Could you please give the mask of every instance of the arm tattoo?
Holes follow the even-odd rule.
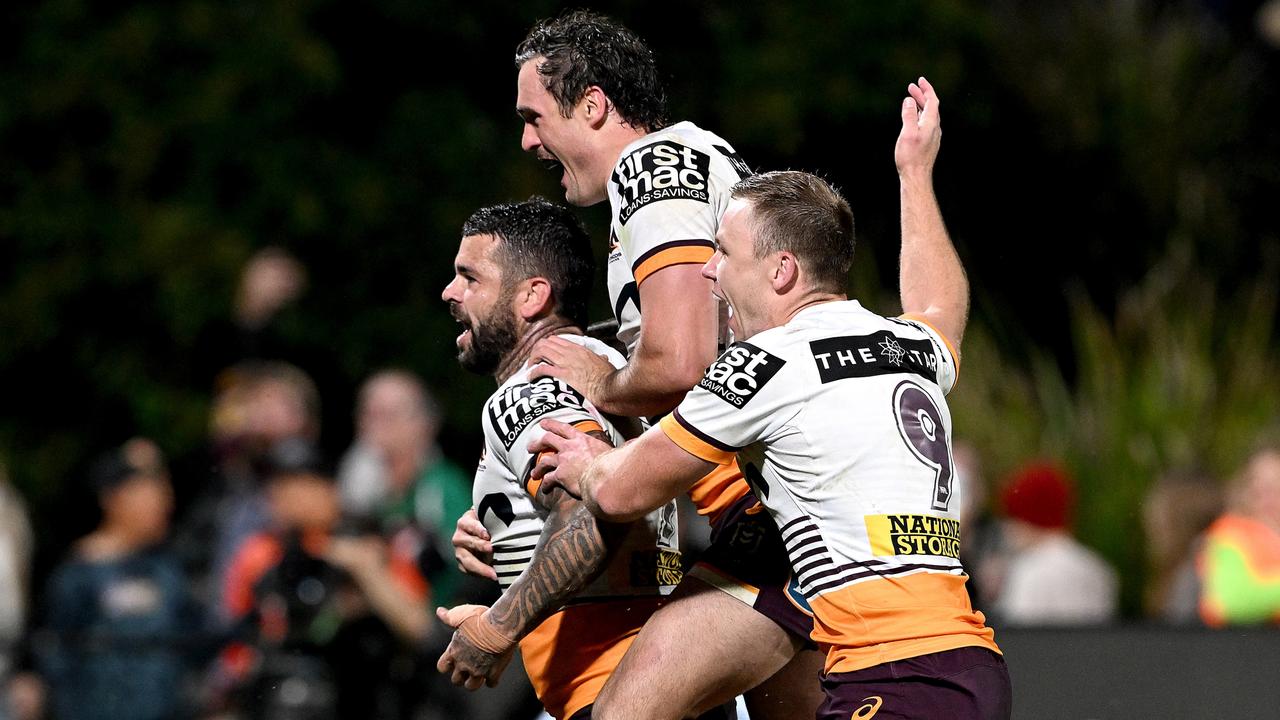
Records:
[[[615,532],[592,515],[585,506],[557,488],[552,495],[552,510],[545,523],[531,563],[493,606],[489,612],[489,621],[510,638],[521,638],[583,588],[603,570]]]
[[[595,578],[603,568],[608,554],[605,539],[597,520],[582,504],[565,497],[548,518],[530,565],[491,608],[488,620],[509,637],[521,638]]]

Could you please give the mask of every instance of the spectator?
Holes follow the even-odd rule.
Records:
[[[1006,531],[1012,553],[993,610],[1004,624],[1011,626],[1051,625],[1055,626],[1101,624],[1116,617],[1118,584],[1115,572],[1100,556],[1077,541],[1070,531],[1075,502],[1073,486],[1068,476],[1054,464],[1036,463],[1016,471],[1002,492],[1002,503],[1008,520]]]
[[[256,252],[246,261],[241,271],[234,297],[229,299],[229,312],[226,317],[211,322],[203,328],[191,361],[195,381],[204,382],[226,368],[248,360],[280,360],[304,364],[314,371],[308,360],[317,359],[317,353],[297,345],[287,331],[298,322],[299,301],[307,290],[308,274],[305,265],[281,247],[267,247]]]
[[[99,527],[75,545],[70,557],[53,572],[45,598],[46,630],[37,641],[37,658],[50,688],[50,699],[59,720],[157,720],[184,716],[180,694],[184,673],[197,646],[193,642],[204,626],[202,613],[191,601],[180,564],[160,545],[168,533],[173,491],[159,449],[149,440],[135,439],[101,458],[93,467],[90,477],[103,515]]]
[[[439,605],[453,605],[462,576],[451,561],[449,539],[456,521],[471,505],[471,478],[444,456],[436,443],[441,420],[438,407],[420,378],[405,370],[384,370],[367,379],[359,393],[356,417],[357,440],[340,465],[339,483],[345,508],[353,514],[375,520],[389,540],[417,558],[432,587],[433,601]]]
[[[1195,566],[1206,529],[1223,508],[1219,483],[1201,473],[1180,471],[1167,473],[1158,479],[1146,495],[1143,506],[1143,517],[1150,575],[1145,597],[1148,614],[1165,622],[1178,625],[1199,624],[1200,581]]]
[[[407,656],[409,648],[424,641],[430,629],[426,586],[412,558],[401,557],[375,537],[346,536],[342,531],[338,493],[331,476],[323,470],[313,447],[300,440],[279,443],[270,453],[265,477],[271,529],[248,538],[234,558],[226,581],[227,614],[248,624],[253,649],[241,646],[225,657],[242,671],[253,669],[244,679],[249,715],[262,718],[404,718],[413,702],[403,696],[412,676],[396,672],[398,660]]]
[[[33,546],[33,537],[25,505],[21,497],[9,483],[5,467],[0,463],[0,720],[8,717],[9,700],[8,683],[15,666],[15,653],[24,634],[27,609],[29,572]]]
[[[1209,527],[1198,561],[1201,583],[1200,614],[1205,623],[1215,627],[1233,625],[1280,624],[1280,445],[1269,445],[1254,453],[1233,485],[1228,511]]]
[[[303,371],[285,362],[242,362],[222,374],[211,414],[211,438],[215,475],[195,502],[181,528],[180,549],[191,570],[200,578],[201,595],[218,608],[226,605],[220,594],[231,558],[247,538],[267,528],[269,513],[261,482],[262,467],[272,448],[287,441],[316,442],[320,432],[320,398],[314,382]]]

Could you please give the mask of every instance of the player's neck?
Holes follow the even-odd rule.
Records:
[[[526,363],[534,347],[540,340],[553,335],[570,333],[581,334],[582,330],[570,320],[557,316],[549,316],[526,326],[525,331],[511,350],[504,357],[493,377],[500,386]]]
[[[620,160],[626,147],[649,134],[648,130],[618,120],[610,122],[607,135],[605,156],[610,158],[610,173]]]
[[[776,325],[784,325],[789,322],[800,312],[806,308],[825,303],[848,300],[847,294],[819,291],[810,291],[797,298],[786,306],[780,316],[780,321]]]

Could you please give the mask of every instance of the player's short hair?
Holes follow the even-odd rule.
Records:
[[[501,239],[494,256],[502,272],[503,284],[509,287],[520,281],[534,277],[544,277],[551,286],[557,314],[585,329],[595,267],[595,263],[587,233],[570,210],[540,197],[533,197],[523,202],[494,205],[477,210],[463,225],[462,236],[492,235]]]
[[[626,124],[651,132],[663,128],[668,124],[666,95],[657,71],[653,53],[636,34],[610,18],[590,11],[576,10],[552,19],[538,21],[517,48],[515,59],[517,68],[539,57],[545,60],[538,70],[548,91],[555,99],[564,117],[569,117],[574,107],[592,85],[600,87]]]
[[[776,171],[749,176],[737,183],[732,190],[732,197],[750,202],[754,223],[753,253],[758,257],[781,251],[792,252],[817,287],[834,292],[844,292],[854,252],[854,227],[851,209],[839,192],[822,178],[809,173],[794,171]]]

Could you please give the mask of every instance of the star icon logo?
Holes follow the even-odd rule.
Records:
[[[892,338],[887,338],[879,343],[881,357],[886,357],[889,363],[895,366],[900,366],[906,353],[898,342]]]

